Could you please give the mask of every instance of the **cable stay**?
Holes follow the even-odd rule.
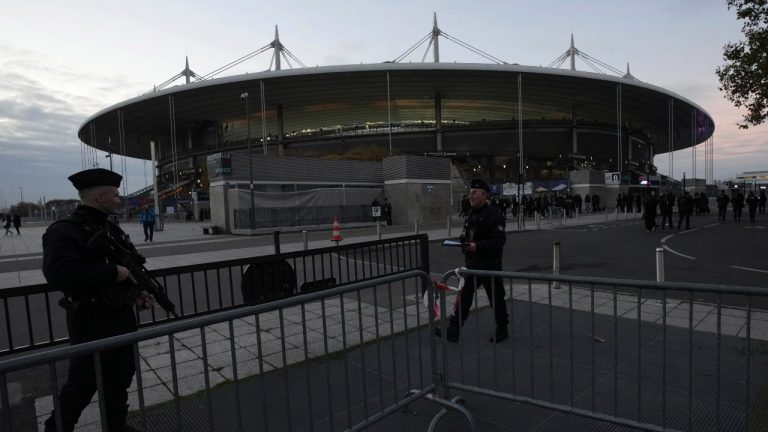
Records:
[[[479,49],[464,42],[444,32],[441,32],[442,35],[448,39],[470,51],[479,55],[494,63],[499,64],[508,64],[508,63]]]
[[[575,71],[575,60],[577,57],[583,61],[590,69],[596,73],[603,74],[611,73],[627,79],[638,80],[629,73],[629,65],[627,65],[627,72],[625,73],[618,69],[576,48],[574,44],[573,34],[571,37],[571,47],[546,66],[549,68],[560,68],[566,60],[570,59],[570,69]]]
[[[276,70],[280,70],[281,58],[293,69],[293,62],[303,68],[307,68],[301,61],[280,42],[277,25],[275,27],[275,39],[268,44],[260,48],[226,64],[205,75],[201,76],[193,72],[189,67],[188,58],[184,70],[160,84],[144,94],[152,93],[167,87],[180,78],[185,77],[188,84],[193,77],[195,81],[209,80],[228,70],[249,60],[270,49],[274,50],[267,70],[272,70],[273,64]]]
[[[432,33],[430,32],[423,37],[402,54],[393,60],[388,62],[394,63],[398,63],[408,56],[422,45],[425,41],[430,40],[431,45],[431,41]]]
[[[203,76],[203,79],[210,79],[254,57],[270,49],[273,45],[268,44],[256,50],[226,64]]]
[[[425,43],[427,43],[425,51],[420,62],[424,63],[431,47],[433,50],[435,62],[439,62],[439,37],[442,36],[446,39],[475,54],[476,54],[493,63],[500,64],[508,64],[508,63],[469,44],[440,30],[437,24],[436,14],[435,13],[433,29],[400,55],[393,60],[386,62],[391,63],[397,63],[401,62]]]

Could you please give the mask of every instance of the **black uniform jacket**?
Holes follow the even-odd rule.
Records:
[[[118,275],[116,265],[109,263],[103,254],[86,247],[88,240],[95,234],[95,230],[106,226],[108,215],[94,208],[82,205],[77,207],[74,213],[65,220],[55,222],[48,228],[43,236],[43,273],[47,281],[71,296],[77,301],[96,298],[100,287],[112,284]]]
[[[43,236],[43,272],[48,282],[61,290],[75,302],[74,308],[70,310],[68,324],[73,343],[77,343],[132,331],[136,329],[135,312],[130,304],[111,304],[104,301],[105,294],[111,289],[121,289],[115,281],[117,274],[117,267],[106,259],[104,253],[87,246],[89,239],[99,230],[106,227],[111,230],[121,230],[107,221],[108,215],[94,208],[80,205],[70,217],[52,224]]]
[[[506,223],[502,212],[497,208],[487,204],[479,208],[472,208],[466,219],[462,236],[465,242],[475,242],[477,247],[476,253],[471,254],[465,252],[465,263],[469,269],[501,270],[501,261],[503,253],[503,248],[506,241],[505,227]]]

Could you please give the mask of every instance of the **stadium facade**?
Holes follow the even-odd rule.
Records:
[[[543,189],[602,194],[606,200],[619,193],[671,187],[672,180],[658,174],[652,161],[654,156],[706,143],[709,150],[715,125],[710,115],[695,103],[668,90],[639,81],[627,73],[624,77],[565,69],[504,64],[435,63],[387,63],[318,67],[270,71],[191,82],[139,96],[109,107],[88,118],[78,130],[82,143],[105,152],[156,161],[162,210],[189,199],[199,207],[210,192],[214,221],[232,232],[243,226],[236,215],[238,209],[257,207],[253,195],[260,194],[259,206],[291,208],[290,202],[316,189],[345,189],[342,206],[352,188],[362,192],[353,205],[364,205],[372,197],[391,196],[386,186],[405,183],[424,184],[423,191],[438,191],[448,204],[426,218],[417,214],[398,213],[396,222],[441,218],[455,209],[466,179],[483,176],[503,191],[520,193]],[[400,209],[425,196],[394,198]],[[354,161],[376,162],[380,165],[348,165]],[[283,166],[284,172],[266,172],[271,166]],[[316,194],[309,206],[320,205]],[[380,164],[393,156],[388,168]],[[269,198],[269,194],[281,194],[282,199]],[[422,209],[435,207],[432,199]],[[523,189],[501,187],[516,184]]]

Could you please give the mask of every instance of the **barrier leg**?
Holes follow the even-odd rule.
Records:
[[[448,413],[448,408],[459,412],[466,418],[472,431],[476,430],[474,419],[467,409],[460,404],[464,402],[464,399],[459,396],[454,397],[450,401],[439,397],[433,394],[427,394],[425,398],[445,407],[437,413],[431,422],[428,428],[428,432],[435,431],[440,419]]]
[[[556,241],[553,244],[553,266],[552,275],[560,275],[560,262],[561,246],[560,242]],[[555,289],[560,289],[560,281],[553,281],[551,286]]]

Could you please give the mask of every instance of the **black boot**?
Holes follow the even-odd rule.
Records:
[[[452,316],[448,325],[446,335],[446,339],[450,342],[455,343],[459,341],[460,327],[456,318]],[[442,337],[442,332],[441,328],[435,328],[435,335],[438,337]]]
[[[488,340],[492,343],[498,343],[503,341],[507,339],[508,337],[508,332],[507,325],[501,326],[498,325],[497,324],[494,335]]]

